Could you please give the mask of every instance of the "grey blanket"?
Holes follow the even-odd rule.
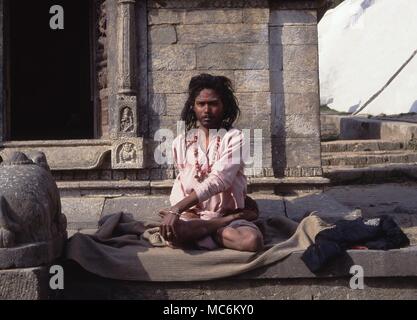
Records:
[[[169,247],[155,247],[149,241],[150,231],[159,225],[159,221],[135,221],[129,214],[117,213],[106,217],[99,222],[99,228],[95,234],[91,235],[76,233],[68,242],[66,250],[66,257],[77,262],[85,269],[102,277],[123,280],[150,281],[192,281],[216,279],[236,275],[277,262],[289,256],[292,252],[305,250],[314,241],[316,234],[328,226],[319,217],[312,215],[305,218],[298,224],[287,218],[279,216],[260,221],[264,234],[265,250],[257,253],[236,251],[224,248],[210,251],[174,249]],[[137,226],[135,234],[127,234],[122,231],[126,225],[133,223]]]

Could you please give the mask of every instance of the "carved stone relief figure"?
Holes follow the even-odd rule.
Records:
[[[119,153],[118,151],[119,157],[119,163],[132,163],[136,162],[136,156],[137,158],[135,147],[132,143],[123,143],[119,148]]]
[[[132,110],[128,107],[124,107],[121,111],[120,124],[120,131],[125,132],[133,132],[134,128],[134,119]]]

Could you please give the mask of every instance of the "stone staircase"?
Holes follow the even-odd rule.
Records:
[[[323,171],[326,178],[330,179],[332,184],[380,183],[395,180],[412,180],[417,178],[417,124],[399,121],[390,121],[371,119],[364,117],[331,115],[321,114],[321,125],[322,141],[321,146]]]

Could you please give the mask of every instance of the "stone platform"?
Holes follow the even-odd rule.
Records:
[[[410,238],[412,246],[402,249],[386,251],[364,250],[349,250],[346,255],[330,265],[319,274],[312,274],[300,259],[302,252],[295,253],[279,263],[243,274],[237,277],[201,282],[176,282],[158,283],[119,281],[102,278],[89,273],[72,262],[63,263],[66,277],[65,288],[60,299],[251,299],[417,299],[417,293],[417,200],[417,183],[391,183],[378,185],[329,186],[323,192],[303,193],[285,196],[257,193],[251,193],[265,216],[282,215],[298,220],[307,212],[317,210],[325,220],[332,221],[343,218],[354,218],[360,213],[365,217],[371,217],[382,214],[389,214],[396,220]],[[63,210],[68,218],[69,235],[77,232],[90,233],[94,232],[98,220],[101,216],[122,210],[133,214],[137,218],[153,214],[157,208],[168,206],[168,195],[133,197],[62,197]],[[361,290],[354,290],[349,287],[350,274],[349,269],[352,264],[361,265],[364,270],[365,288]]]

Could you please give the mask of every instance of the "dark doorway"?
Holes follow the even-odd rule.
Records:
[[[94,138],[94,105],[91,93],[90,62],[90,0],[41,0],[37,1],[13,0],[9,2],[9,26],[10,116],[10,140],[42,140]],[[50,8],[54,5],[61,5],[64,10],[64,30],[51,30],[50,25],[50,19],[55,15],[50,13]]]

